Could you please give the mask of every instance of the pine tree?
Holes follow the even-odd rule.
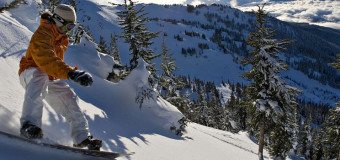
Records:
[[[252,104],[250,95],[248,93],[247,88],[245,85],[242,90],[242,98],[240,102],[240,107],[244,109],[245,111],[245,117],[242,118],[245,118],[241,120],[244,122],[242,122],[245,128],[243,129],[245,129],[249,132],[251,136],[254,136],[255,132],[255,128],[257,128],[256,123],[253,122],[248,120],[247,122],[247,118],[250,117],[248,114],[251,113],[254,108],[253,106],[252,108]]]
[[[102,36],[100,36],[100,40],[98,46],[98,51],[105,54],[109,54],[108,49],[106,42]]]
[[[225,107],[227,112],[228,117],[227,120],[228,121],[227,128],[228,131],[237,132],[239,131],[239,124],[240,126],[239,122],[238,124],[239,120],[238,110],[239,106],[236,97],[235,98],[234,93],[232,90],[230,98]]]
[[[279,75],[281,70],[287,70],[288,66],[283,63],[279,58],[277,54],[282,52],[285,48],[281,47],[291,43],[291,41],[285,40],[278,41],[278,40],[272,38],[276,33],[270,28],[265,27],[267,13],[263,9],[264,6],[258,6],[258,10],[256,13],[256,21],[255,28],[256,32],[250,34],[247,40],[247,44],[252,48],[249,52],[252,56],[249,58],[245,58],[242,62],[243,65],[252,65],[251,70],[245,72],[242,77],[246,78],[252,83],[247,89],[247,93],[250,95],[251,101],[255,104],[250,106],[252,111],[249,114],[254,125],[260,131],[259,138],[259,159],[263,159],[263,152],[265,136],[269,136],[268,139],[270,144],[269,149],[273,152],[270,152],[272,157],[284,159],[287,153],[292,147],[292,143],[289,141],[277,141],[277,139],[283,138],[291,138],[283,136],[291,136],[291,131],[288,119],[294,108],[297,104],[295,100],[295,97],[299,90],[288,85],[283,81]],[[276,148],[281,146],[283,148]]]
[[[311,115],[310,113],[307,119],[303,125],[301,131],[299,133],[299,143],[297,147],[298,149],[298,153],[308,159],[310,150],[310,146],[312,141],[311,132]]]
[[[160,86],[162,86],[166,91],[165,99],[166,98],[171,104],[171,101],[178,101],[179,96],[178,92],[183,89],[184,85],[183,81],[179,78],[174,75],[174,71],[178,70],[178,68],[175,63],[175,59],[173,58],[173,54],[169,54],[168,51],[168,50],[164,41],[164,37],[163,36],[162,49],[162,54],[163,58],[161,63],[160,66],[162,73],[162,74],[159,81]]]
[[[190,98],[190,93],[188,89],[185,94],[185,97],[186,103],[185,103],[187,107],[187,112],[183,112],[188,114],[186,116],[189,120],[193,121],[194,121],[194,120],[196,116],[195,107],[194,109],[195,104],[194,103]]]
[[[116,40],[116,37],[118,36],[114,35],[114,37],[111,33],[110,50],[110,52],[108,53],[114,60],[114,64],[112,68],[112,72],[110,72],[107,78],[107,80],[111,81],[116,83],[122,80],[123,80],[129,75],[130,71],[129,71],[127,66],[123,66],[121,62],[120,56]]]
[[[226,128],[226,116],[224,107],[222,107],[221,102],[218,96],[218,92],[215,86],[211,94],[212,99],[210,103],[211,109],[212,107],[212,112],[214,119],[215,124],[214,128],[220,129],[221,130],[225,130]]]
[[[284,125],[278,124],[274,124],[273,129],[270,134],[269,137],[269,145],[270,147],[268,148],[269,152],[269,154],[273,156],[275,160],[276,159],[285,159],[286,155],[286,154],[292,147],[292,143],[290,138],[291,136],[290,130],[287,130]]]
[[[289,128],[292,128],[292,134],[291,141],[293,146],[293,150],[296,155],[297,153],[297,149],[299,134],[301,119],[299,116],[299,114],[297,112],[297,108],[294,108],[293,111],[291,119],[292,123],[290,124],[293,125]]]
[[[324,155],[323,150],[323,146],[322,142],[323,144],[324,134],[324,130],[322,129],[315,129],[316,133],[316,138],[315,143],[314,154],[312,155],[312,159],[314,160],[318,160],[322,159],[323,155]]]
[[[132,57],[130,60],[130,64],[131,70],[135,68],[138,64],[138,59],[141,58],[148,63],[148,69],[152,74],[156,71],[158,71],[154,68],[154,64],[150,61],[159,55],[154,55],[153,51],[149,47],[154,43],[150,40],[158,36],[159,32],[155,33],[147,31],[149,30],[144,23],[148,20],[146,17],[147,13],[143,13],[145,6],[142,7],[136,11],[134,2],[131,0],[129,0],[129,5],[126,0],[125,1],[125,10],[118,12],[119,19],[120,21],[120,25],[123,27],[124,33],[122,36],[125,40],[125,42],[130,44],[129,50],[131,51],[130,54]]]
[[[323,143],[324,151],[324,158],[327,159],[336,159],[340,160],[340,106],[337,107],[333,109],[330,109],[329,116],[325,122],[324,126],[325,132],[325,139]]]
[[[326,139],[324,143],[324,148],[325,157],[331,159],[336,159],[340,160],[340,101],[336,103],[337,107],[333,109],[330,110],[330,114],[326,122],[325,123],[325,129]],[[338,59],[337,62],[333,63],[330,64],[339,71],[340,71],[340,54],[337,54]]]
[[[198,86],[198,117],[199,115],[198,120],[199,124],[201,124],[210,127],[214,126],[214,120],[213,122],[212,112],[211,108],[209,108],[205,94],[206,92],[203,86],[199,85]]]
[[[121,66],[121,63],[122,65],[121,60],[117,44],[116,39],[117,36],[115,34],[114,37],[111,33],[110,49],[110,51],[109,55],[113,57],[115,61],[115,63],[120,64]]]
[[[125,39],[125,42],[129,44],[129,50],[132,57],[130,60],[130,68],[127,70],[131,71],[136,68],[139,62],[146,62],[146,67],[150,74],[148,78],[149,86],[145,86],[138,88],[138,93],[135,100],[141,107],[143,103],[146,99],[155,98],[153,97],[157,96],[154,91],[155,84],[157,83],[158,78],[156,74],[157,69],[155,68],[155,64],[150,61],[161,55],[154,55],[153,50],[149,47],[154,43],[150,40],[158,36],[159,32],[155,33],[149,31],[145,23],[148,19],[146,17],[147,13],[143,13],[145,6],[143,6],[137,10],[135,4],[132,0],[125,0],[124,3],[125,10],[118,12],[118,15],[120,24],[123,28],[123,34],[121,37]]]

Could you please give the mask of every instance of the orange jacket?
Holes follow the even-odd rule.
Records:
[[[25,56],[22,57],[20,64],[19,75],[26,69],[33,67],[39,67],[43,71],[49,75],[50,80],[61,79],[68,79],[67,75],[73,68],[68,65],[63,61],[64,57],[64,53],[68,46],[68,39],[67,35],[60,34],[57,30],[56,26],[51,19],[51,15],[47,14],[43,14],[41,17],[40,26],[35,32],[32,37]]]

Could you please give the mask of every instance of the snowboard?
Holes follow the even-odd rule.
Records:
[[[118,157],[133,155],[135,153],[133,152],[129,153],[125,153],[109,152],[105,151],[91,150],[79,148],[68,146],[57,144],[55,144],[43,142],[41,141],[43,140],[35,139],[36,140],[30,139],[16,135],[11,134],[6,132],[0,131],[0,135],[5,136],[9,138],[20,140],[33,144],[51,148],[56,149],[72,152],[94,157],[110,159],[114,159]]]

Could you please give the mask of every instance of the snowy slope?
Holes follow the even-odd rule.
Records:
[[[169,53],[173,53],[176,60],[176,65],[180,68],[175,74],[187,76],[188,75],[207,81],[214,81],[218,86],[221,81],[236,83],[247,84],[248,82],[238,76],[243,74],[245,70],[241,70],[241,64],[237,64],[234,59],[239,56],[236,54],[224,54],[216,43],[212,42],[208,39],[186,36],[184,31],[195,32],[206,35],[206,37],[212,37],[214,30],[206,30],[199,27],[184,24],[181,20],[192,21],[197,21],[201,24],[211,24],[214,22],[209,22],[203,15],[207,13],[220,15],[222,17],[228,17],[235,20],[235,23],[249,25],[247,14],[226,6],[221,11],[219,6],[202,7],[198,9],[193,13],[188,13],[186,6],[177,5],[163,6],[152,4],[145,7],[145,12],[148,13],[148,17],[162,19],[158,21],[152,21],[148,22],[149,31],[165,33],[168,35],[164,37]],[[100,35],[107,41],[107,45],[110,39],[111,34],[123,34],[116,16],[117,12],[124,7],[116,7],[106,3],[97,4],[96,0],[87,0],[78,2],[79,11],[77,13],[79,21],[92,32],[94,38],[98,43]],[[340,94],[339,89],[334,89],[328,85],[324,85],[314,80],[310,80],[308,76],[299,71],[295,70],[291,67],[288,71],[281,74],[288,77],[287,82],[291,85],[303,91],[299,98],[316,103],[325,104],[333,104],[338,101]],[[204,50],[202,54],[197,54],[193,56],[185,56],[181,53],[183,48],[195,48],[198,53],[198,43],[205,43],[209,45],[209,49]],[[118,39],[118,48],[124,65],[129,62],[128,46],[125,44],[123,39]],[[152,46],[156,55],[162,52],[162,35],[152,41],[156,42]],[[179,35],[183,37],[183,41],[178,41],[174,39],[174,35]],[[177,23],[166,22],[164,19],[178,20]],[[157,59],[155,63],[159,64],[160,59]],[[244,37],[248,36],[248,33],[243,33]],[[220,22],[215,25],[223,25]],[[239,14],[238,19],[235,15]],[[232,35],[223,35],[227,37]],[[199,14],[195,13],[199,10]],[[236,28],[234,32],[238,32]],[[282,59],[286,59],[283,55]],[[222,95],[230,95],[227,93]],[[95,32],[100,30],[102,32]]]
[[[70,46],[66,53],[66,61],[71,65],[77,65],[82,69],[89,71],[94,76],[94,83],[91,87],[83,88],[71,83],[70,84],[79,96],[81,108],[85,113],[90,125],[91,132],[95,137],[104,140],[103,150],[109,151],[128,152],[133,151],[137,153],[131,157],[119,159],[144,160],[168,160],[177,159],[181,160],[232,159],[257,159],[257,145],[244,133],[234,134],[209,128],[193,123],[188,124],[187,133],[182,137],[175,136],[169,129],[171,125],[178,125],[177,120],[183,116],[175,107],[160,98],[145,102],[141,110],[134,101],[137,86],[145,85],[147,73],[142,63],[125,81],[115,84],[104,80],[107,67],[113,64],[112,59],[97,52],[92,43],[83,38],[82,44]],[[36,1],[29,1],[29,5],[24,6],[0,14],[0,112],[0,126],[1,130],[15,134],[19,133],[19,121],[24,93],[24,89],[20,86],[17,73],[20,58],[25,52],[32,34],[38,26],[39,19],[33,15],[38,15]],[[20,142],[10,140],[0,135],[0,157],[7,159],[92,159],[78,154],[65,153],[61,151],[30,145]],[[69,135],[69,127],[65,120],[53,110],[50,106],[46,105],[43,116],[43,128],[46,141],[67,145],[72,145],[71,139]],[[268,153],[264,154],[268,160]]]

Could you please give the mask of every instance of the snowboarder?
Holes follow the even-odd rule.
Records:
[[[93,82],[92,76],[88,73],[77,69],[77,67],[73,68],[63,61],[65,52],[69,44],[67,33],[75,27],[76,15],[74,8],[72,6],[61,4],[56,7],[53,15],[46,13],[41,15],[40,25],[33,35],[25,55],[21,58],[19,73],[21,85],[25,88],[25,94],[22,113],[20,121],[21,125],[20,133],[23,136],[30,139],[43,138],[43,133],[41,128],[42,122],[43,98],[53,107],[55,111],[64,116],[70,125],[71,133],[75,147],[86,147],[97,150],[101,147],[102,140],[93,139],[91,135],[90,137],[88,123],[84,115],[79,108],[78,97],[68,84],[59,79],[64,79],[72,81],[82,86],[90,86]]]

